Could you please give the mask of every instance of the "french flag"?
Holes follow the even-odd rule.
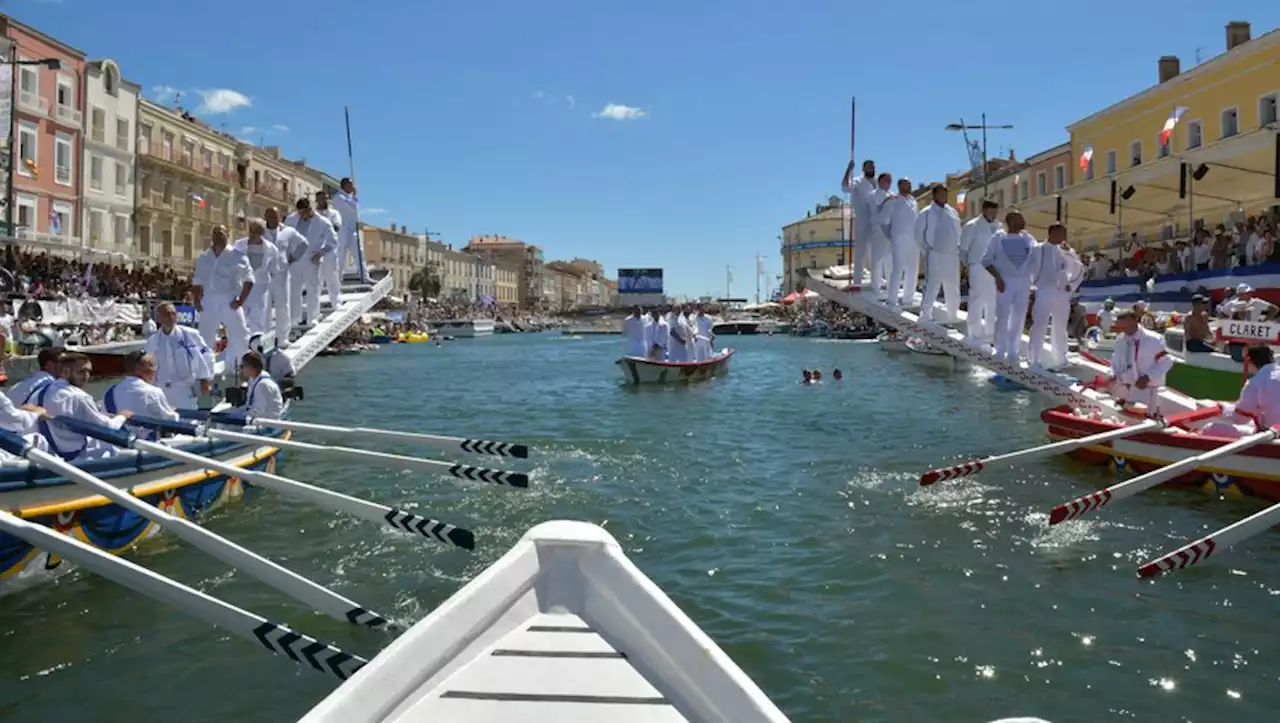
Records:
[[[1092,146],[1087,146],[1080,157],[1080,166],[1082,170],[1087,170],[1092,158],[1094,150]]]
[[[1181,118],[1189,109],[1188,107],[1180,106],[1175,108],[1165,123],[1159,135],[1159,141],[1162,146],[1167,146],[1175,128]]]

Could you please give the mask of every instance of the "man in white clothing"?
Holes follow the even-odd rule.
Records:
[[[712,330],[714,325],[713,319],[705,313],[705,309],[699,303],[694,320],[695,344],[694,357],[695,361],[703,361],[710,358],[714,353],[713,347],[714,335]]]
[[[303,319],[309,324],[314,324],[318,320],[322,277],[329,290],[329,299],[335,311],[340,305],[340,277],[337,264],[337,237],[332,224],[329,220],[316,214],[306,198],[299,200],[296,205],[297,211],[286,219],[286,225],[292,227],[307,240],[307,250],[301,258],[291,266],[291,295],[290,304],[295,324],[302,323]],[[302,293],[304,286],[307,292],[304,310]]]
[[[216,225],[212,231],[210,248],[205,250],[196,261],[192,284],[194,304],[199,315],[198,329],[207,347],[216,348],[219,327],[226,328],[227,342],[225,359],[231,361],[247,352],[249,332],[242,307],[254,288],[254,274],[248,258],[244,253],[228,247],[227,230],[223,225]]]
[[[1111,384],[1113,393],[1124,403],[1140,403],[1145,405],[1149,411],[1156,413],[1160,387],[1164,385],[1166,376],[1174,363],[1174,358],[1168,354],[1163,335],[1141,327],[1134,311],[1125,309],[1117,315],[1116,325],[1121,333],[1117,338],[1111,361]]]
[[[997,219],[998,203],[985,199],[982,204],[982,213],[964,224],[960,240],[960,253],[963,261],[968,267],[969,288],[967,312],[967,338],[973,341],[991,341],[994,335],[995,323],[995,310],[997,291],[994,278],[985,270],[982,263],[992,236],[1004,229]]]
[[[196,329],[179,325],[176,308],[171,302],[164,302],[157,307],[156,314],[160,328],[145,342],[144,351],[155,356],[157,372],[154,383],[162,389],[170,405],[178,409],[195,409],[198,405],[198,395],[205,396],[211,395],[215,361],[213,352]]]
[[[281,223],[279,210],[273,206],[265,209],[263,219],[265,223],[264,238],[276,246],[281,258],[281,264],[271,279],[270,297],[276,340],[281,341],[288,340],[293,322],[293,314],[302,312],[292,308],[292,277],[297,268],[295,264],[303,259],[308,247],[307,240],[293,228]]]
[[[6,394],[0,394],[0,430],[6,431],[24,436],[31,435],[38,437],[38,424],[44,411],[33,403],[25,403],[17,406]]]
[[[868,266],[871,248],[870,240],[873,215],[871,204],[871,198],[876,189],[876,180],[875,161],[867,160],[862,163],[863,176],[853,179],[845,179],[850,182],[844,185],[844,190],[850,194],[852,208],[854,215],[854,251],[852,284],[861,286],[864,282],[863,275]]]
[[[24,379],[7,390],[6,395],[15,405],[20,406],[31,403],[35,395],[46,386],[56,380],[62,372],[63,366],[61,362],[61,357],[65,350],[57,347],[47,347],[40,350],[37,356],[39,371]]]
[[[925,322],[933,322],[935,304],[940,288],[945,298],[947,321],[955,320],[958,316],[960,301],[959,247],[961,226],[958,214],[947,202],[947,188],[940,184],[933,187],[932,195],[933,203],[919,214],[915,226],[915,235],[917,242],[926,255],[926,280],[919,320]]]
[[[682,309],[676,305],[669,313],[667,320],[669,330],[670,342],[668,349],[668,361],[675,362],[682,362],[689,361],[689,353],[691,344],[693,340],[690,327]]]
[[[915,239],[915,224],[918,213],[909,178],[901,178],[898,183],[898,194],[886,200],[881,210],[880,217],[891,245],[891,266],[889,280],[888,302],[895,311],[902,306],[913,305],[919,274],[920,248]]]
[[[141,336],[145,338],[149,336],[155,332],[157,328],[157,324],[154,320],[153,316],[148,316],[143,322],[141,326]]]
[[[872,286],[878,297],[882,288],[887,292],[891,284],[889,280],[891,272],[892,257],[890,239],[885,229],[888,220],[885,214],[885,202],[891,197],[892,177],[890,173],[880,173],[877,178],[877,186],[869,198],[871,216],[869,233],[870,247],[869,251],[872,280]]]
[[[627,344],[626,356],[645,357],[645,327],[643,311],[638,305],[629,316],[624,320],[623,331]]]
[[[1049,368],[1056,370],[1067,362],[1068,343],[1067,324],[1070,313],[1072,297],[1084,279],[1085,266],[1074,250],[1067,245],[1067,228],[1062,224],[1056,222],[1050,225],[1046,242],[1035,247],[1031,257],[1032,281],[1035,291],[1035,299],[1029,339],[1028,360],[1034,366],[1039,366],[1043,355],[1045,330],[1049,329],[1052,349]]]
[[[1032,267],[1032,252],[1036,244],[1035,239],[1024,230],[1025,223],[1021,214],[1015,210],[1006,214],[1007,231],[995,233],[980,264],[994,279],[997,290],[994,337],[994,355],[1010,364],[1017,363],[1030,295]]]
[[[250,416],[268,419],[279,419],[284,411],[283,395],[277,383],[264,370],[265,364],[262,356],[255,352],[249,352],[242,357],[240,365],[241,377],[248,380],[248,384],[246,404],[241,410]]]
[[[127,412],[112,416],[107,415],[100,411],[94,399],[83,387],[89,383],[92,375],[92,366],[89,357],[76,351],[63,355],[64,378],[56,381],[44,388],[37,396],[36,404],[46,410],[49,419],[43,419],[38,423],[39,431],[45,438],[51,451],[68,461],[99,459],[113,456],[119,452],[117,448],[69,429],[51,420],[58,417],[67,417],[116,429],[122,427],[131,414]]]
[[[154,384],[156,373],[156,359],[154,355],[144,352],[133,352],[125,359],[128,376],[107,389],[103,397],[102,408],[108,415],[116,415],[126,412],[130,414],[166,420],[178,420],[181,416],[169,403],[163,390]],[[156,430],[130,426],[130,430],[147,439],[158,439]]]
[[[1257,370],[1244,386],[1234,409],[1253,415],[1258,424],[1259,431],[1280,424],[1280,367],[1275,363],[1274,352],[1269,346],[1258,344],[1247,349],[1247,356],[1250,363]]]
[[[261,334],[270,327],[270,313],[272,290],[275,286],[275,276],[285,271],[283,260],[278,248],[265,238],[265,220],[261,218],[252,218],[247,221],[248,236],[237,240],[232,248],[242,253],[248,258],[253,273],[254,281],[252,289],[244,304],[244,313],[250,334]]]
[[[363,245],[359,232],[359,202],[355,185],[350,178],[343,178],[340,182],[340,191],[331,198],[333,206],[341,216],[341,227],[339,231],[339,268],[345,279],[351,273],[361,283],[371,283],[365,266]]]
[[[646,345],[648,349],[648,357],[654,360],[665,361],[668,347],[670,343],[670,326],[656,306],[651,312],[652,322],[646,327],[647,331]]]
[[[338,283],[336,287],[331,285],[332,280],[327,273],[321,273],[321,284],[330,289],[331,299],[334,294],[341,294],[342,267],[340,238],[344,222],[341,214],[330,205],[330,199],[328,193],[324,191],[317,191],[315,195],[314,209],[316,214],[328,220],[333,228],[335,239],[335,248],[334,263],[337,274]]]

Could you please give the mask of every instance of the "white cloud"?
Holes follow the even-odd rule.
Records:
[[[647,111],[642,108],[629,106],[622,104],[609,103],[605,105],[603,109],[593,115],[593,117],[614,120],[633,120],[643,118],[647,116]]]
[[[239,131],[237,135],[243,138],[259,135],[262,129],[254,126],[244,126]]]
[[[151,88],[150,93],[154,101],[160,104],[166,104],[174,100],[180,94],[180,90],[171,86],[163,85],[156,85]]]
[[[576,109],[576,98],[572,95],[570,95],[565,98],[571,111]]]
[[[287,125],[281,124],[276,124],[272,126],[272,130],[279,133],[286,133],[290,131],[290,129]]]
[[[229,89],[213,89],[205,90],[197,89],[197,93],[201,96],[202,102],[196,112],[200,114],[224,114],[252,105],[251,99],[243,94]]]
[[[387,210],[383,208],[370,208],[366,209],[360,209],[360,215],[381,215],[387,213]]]

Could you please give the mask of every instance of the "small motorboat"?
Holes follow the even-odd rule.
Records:
[[[911,359],[924,365],[940,368],[954,369],[961,364],[954,356],[932,346],[922,339],[913,337],[908,339],[905,344],[907,351],[911,353]]]
[[[724,349],[706,360],[686,362],[671,362],[632,356],[625,356],[615,362],[620,369],[626,382],[632,384],[673,384],[698,382],[725,374],[728,370],[730,360],[734,353],[734,349]]]
[[[881,350],[890,353],[905,353],[909,351],[907,347],[908,337],[900,332],[893,330],[888,330],[879,334],[876,338],[879,343]]]

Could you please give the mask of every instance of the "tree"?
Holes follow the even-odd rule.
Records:
[[[442,285],[436,264],[428,261],[421,269],[415,272],[408,281],[409,291],[417,291],[427,298],[435,298],[439,295]]]

